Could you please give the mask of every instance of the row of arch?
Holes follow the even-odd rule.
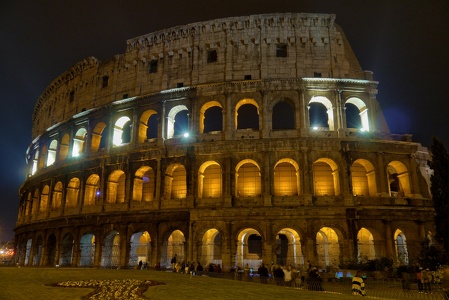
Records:
[[[224,117],[228,114],[220,101],[215,100],[204,103],[199,110],[198,120],[193,120],[189,110],[186,105],[176,105],[169,109],[164,119],[160,117],[161,113],[151,109],[141,113],[140,117],[134,117],[130,111],[116,116],[112,121],[112,125],[109,130],[106,122],[100,121],[93,126],[91,131],[88,126],[80,125],[72,135],[68,132],[57,135],[33,146],[27,157],[29,164],[29,176],[34,175],[37,171],[64,161],[68,158],[75,158],[87,153],[95,153],[112,148],[133,143],[133,136],[139,145],[158,138],[167,139],[184,136],[193,132],[216,134],[231,128],[229,123],[234,123],[234,130],[248,129],[255,130],[266,127],[263,113],[261,113],[261,104],[254,99],[241,99],[234,107],[234,121],[228,120]],[[370,125],[367,105],[359,98],[351,97],[346,100],[343,109],[345,111],[344,120],[340,120],[337,125],[334,115],[337,108],[328,98],[321,96],[314,96],[309,101],[307,107],[308,112],[307,117],[309,121],[305,126],[315,130],[335,130],[340,127],[353,128],[369,131]],[[271,115],[265,118],[271,119],[270,130],[294,130],[299,128],[300,118],[298,106],[291,98],[280,98],[269,109]]]
[[[271,258],[265,254],[267,243],[256,228],[245,228],[237,234],[237,241],[231,250],[234,261],[228,262],[223,257],[226,248],[230,247],[220,231],[215,228],[206,229],[194,244],[196,248],[189,254],[188,243],[184,234],[181,230],[174,230],[165,236],[158,250],[155,242],[148,231],[136,231],[127,238],[117,230],[108,231],[100,241],[93,232],[88,231],[83,233],[78,239],[71,233],[66,233],[59,242],[55,234],[50,234],[45,241],[43,235],[38,235],[35,240],[31,238],[25,239],[18,245],[19,261],[22,265],[33,266],[59,265],[64,266],[89,267],[98,266],[108,268],[112,268],[125,266],[134,267],[139,261],[146,262],[151,266],[159,265],[169,267],[171,258],[176,254],[179,260],[200,262],[204,267],[211,263],[223,266],[229,264],[242,267],[248,265],[256,269],[264,260],[270,260],[282,265],[290,264],[294,266],[304,265],[305,260],[314,257],[314,264],[324,268],[331,268],[338,269],[343,262],[344,252],[341,235],[334,229],[330,227],[322,227],[316,233],[313,241],[314,245],[314,255],[306,255],[307,249],[298,232],[291,228],[283,228],[275,234],[275,241],[268,245],[271,249]],[[366,228],[361,228],[357,233],[357,245],[356,254],[358,262],[364,262],[381,257],[382,243],[378,234],[374,234]],[[409,265],[409,257],[405,235],[400,229],[396,229],[393,236],[394,244],[394,259],[400,265]]]
[[[83,184],[80,178],[76,177],[71,178],[65,187],[61,181],[57,181],[51,190],[50,185],[44,185],[41,190],[36,189],[27,193],[19,211],[19,220],[25,220],[31,218],[47,218],[50,211],[59,211],[63,208],[68,209],[77,207],[86,208],[104,203],[113,204],[128,202],[128,199],[139,202],[152,201],[159,198],[168,199],[184,199],[188,197],[187,174],[186,167],[180,163],[174,163],[167,165],[162,178],[158,178],[156,170],[149,166],[141,166],[131,177],[131,192],[127,193],[126,188],[128,175],[122,170],[115,170],[111,172],[103,183],[98,173],[90,174]],[[273,196],[298,196],[303,194],[301,169],[295,160],[288,158],[282,158],[275,163],[272,174],[272,185],[270,189]],[[341,177],[343,175],[335,161],[329,158],[321,158],[312,163],[313,195],[318,196],[342,196]],[[235,169],[233,196],[242,198],[259,196],[264,193],[263,173],[259,164],[254,159],[244,159],[236,164]],[[224,196],[224,171],[221,164],[216,161],[206,161],[200,165],[197,171],[197,190],[192,192],[196,198],[220,198]],[[357,159],[352,164],[350,170],[350,177],[353,196],[377,196],[380,191],[378,187],[375,168],[369,160],[363,159]],[[386,170],[390,195],[396,197],[407,197],[411,194],[409,173],[406,166],[401,161],[392,161],[387,166]],[[161,195],[157,190],[159,180],[161,188]]]

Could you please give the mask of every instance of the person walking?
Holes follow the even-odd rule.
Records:
[[[176,269],[175,269],[177,261],[177,254],[174,254],[174,255],[171,260],[171,263],[172,267],[174,273]]]
[[[360,271],[357,271],[356,276],[353,277],[352,282],[352,293],[353,295],[362,296],[366,296],[365,284],[362,275],[362,271],[358,270]]]

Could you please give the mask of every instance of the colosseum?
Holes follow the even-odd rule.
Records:
[[[429,189],[428,151],[408,135],[391,133],[376,98],[378,82],[374,81],[372,72],[362,69],[345,35],[332,14],[276,13],[217,19],[169,28],[127,40],[125,51],[104,62],[90,56],[72,67],[49,84],[37,101],[32,118],[32,140],[26,154],[27,163],[26,178],[19,191],[20,203],[15,232],[17,262],[25,266],[55,266],[125,268],[134,266],[140,261],[168,267],[175,253],[179,260],[221,265],[224,272],[247,265],[256,268],[261,262],[300,265],[308,260],[323,269],[339,268],[350,262],[389,257],[399,264],[413,263],[419,252],[419,245],[433,229],[434,208]]]

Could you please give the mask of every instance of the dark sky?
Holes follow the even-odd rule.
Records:
[[[449,120],[449,0],[411,0],[342,1],[334,0],[324,1],[280,0],[276,1],[258,0],[194,1],[92,0],[69,1],[65,0],[2,0],[0,5],[0,96],[2,116],[0,122],[3,134],[0,150],[1,167],[0,178],[0,242],[12,239],[19,204],[18,190],[25,177],[25,152],[31,141],[31,117],[37,99],[51,81],[73,65],[91,55],[101,60],[107,60],[116,54],[125,52],[127,39],[173,26],[225,17],[278,12],[335,13],[338,24],[342,27],[363,69],[374,71],[374,80],[379,81],[377,98],[380,103],[392,133],[408,133],[413,135],[413,140],[428,146],[434,134],[449,145],[449,125],[443,120]]]

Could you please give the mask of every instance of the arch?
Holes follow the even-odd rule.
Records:
[[[333,109],[331,101],[325,97],[321,96],[315,96],[311,98],[308,104],[310,125],[313,128],[327,128],[330,130],[335,130],[334,122]]]
[[[55,163],[56,159],[58,143],[59,142],[55,139],[51,141],[49,147],[48,152],[46,165],[49,166],[53,165]]]
[[[158,137],[157,136],[158,128],[157,129],[158,124],[157,119],[158,119],[158,115],[156,111],[154,110],[147,110],[142,113],[142,114],[139,121],[138,142],[143,143],[149,139]]]
[[[289,99],[285,99],[278,102],[273,106],[272,115],[272,130],[286,130],[295,128],[295,124],[294,107]]]
[[[31,171],[31,175],[34,175],[38,170],[39,151],[37,148],[34,153],[34,157],[32,163]]]
[[[179,230],[174,230],[165,239],[162,244],[160,265],[167,267],[171,265],[171,259],[176,253],[177,257],[177,261],[180,262],[184,261],[186,259],[185,254],[186,253],[185,244],[186,240],[183,232]]]
[[[176,135],[181,134],[185,131],[187,131],[189,127],[188,124],[188,118],[184,118],[186,116],[184,115],[183,114],[183,118],[176,119],[178,113],[185,111],[188,113],[188,108],[184,105],[177,105],[170,110],[167,116],[167,137],[168,139],[172,138]],[[175,124],[177,120],[178,122],[175,129]]]
[[[95,174],[91,174],[86,181],[85,187],[84,200],[83,206],[95,205],[98,202],[100,194],[100,179],[99,175]]]
[[[323,267],[329,267],[338,268],[340,263],[340,246],[338,236],[334,229],[327,227],[322,227],[317,233],[316,238],[317,250],[317,254],[318,264]]]
[[[220,164],[215,161],[208,161],[203,163],[200,167],[198,171],[198,198],[217,198],[221,197],[222,193],[222,170]]]
[[[180,164],[172,164],[167,168],[165,176],[165,199],[184,199],[187,197],[186,170],[184,166]]]
[[[357,235],[357,240],[358,252],[357,256],[359,262],[366,262],[369,260],[374,260],[376,257],[375,249],[374,240],[373,234],[367,229],[363,227],[359,230],[359,231]]]
[[[80,257],[79,266],[82,267],[92,267],[94,263],[95,251],[95,235],[92,233],[86,233],[81,236],[80,241]]]
[[[407,246],[406,237],[404,233],[399,229],[397,229],[394,234],[395,247],[396,253],[396,258],[399,265],[408,265],[409,263],[408,251]]]
[[[51,206],[51,210],[57,210],[62,206],[62,202],[63,186],[62,182],[58,181],[55,185],[54,187],[51,202],[52,200]]]
[[[259,106],[254,99],[241,99],[237,104],[235,108],[235,129],[248,129],[259,130]]]
[[[411,195],[409,173],[407,168],[402,162],[396,161],[391,161],[387,166],[387,172],[390,194],[391,197],[407,197]]]
[[[331,159],[327,158],[319,158],[313,165],[313,172],[315,195],[318,196],[336,196],[340,195],[339,173],[337,164]]]
[[[47,239],[46,248],[47,260],[47,266],[54,266],[56,258],[56,248],[57,242],[56,238],[54,234],[50,234]]]
[[[358,196],[375,196],[377,192],[376,177],[374,166],[368,160],[364,159],[357,159],[351,166],[351,171],[352,189],[353,195]]]
[[[235,169],[236,171],[236,197],[254,197],[261,194],[261,174],[259,165],[253,160],[249,159],[245,159],[238,163]]]
[[[132,235],[130,239],[130,249],[128,266],[132,267],[136,266],[141,260],[143,264],[144,263],[149,262],[149,259],[151,251],[151,239],[149,233],[146,231],[140,231],[142,232],[137,232]]]
[[[222,266],[222,235],[216,228],[212,228],[205,231],[201,239],[201,243],[199,246],[198,253],[199,261],[203,266],[207,266],[211,264],[218,265]]]
[[[347,99],[345,103],[346,123],[346,128],[359,128],[365,131],[369,131],[368,109],[364,101],[359,98],[353,97]],[[356,108],[354,109],[349,108],[352,104]]]
[[[131,119],[127,116],[123,116],[119,118],[115,122],[114,126],[113,135],[113,146],[120,146],[124,144],[129,143],[131,140]]]
[[[33,246],[32,240],[30,237],[28,240],[27,238],[25,249],[25,256],[24,265],[27,266],[32,264],[31,255],[32,246]]]
[[[85,142],[87,131],[85,128],[79,128],[77,131],[73,140],[72,157],[77,157],[81,155],[84,152],[85,148]]]
[[[276,263],[283,266],[290,265],[295,266],[304,264],[304,255],[302,254],[300,237],[297,231],[291,228],[283,228],[277,233],[276,238],[275,250],[276,258]]]
[[[223,131],[223,119],[222,104],[217,101],[209,101],[202,106],[200,110],[199,123],[199,129],[200,133],[207,133],[213,131]]]
[[[103,134],[105,127],[106,129],[106,124],[103,122],[99,122],[94,128],[92,132],[91,139],[91,153],[95,153],[106,148],[106,135]]]
[[[101,266],[107,268],[115,268],[119,267],[120,259],[120,237],[118,231],[114,231],[109,232],[106,236],[105,235],[101,261]]]
[[[69,208],[73,208],[77,206],[78,202],[78,198],[80,185],[80,180],[76,177],[71,179],[69,183],[67,188],[66,203],[66,207]]]
[[[37,216],[38,211],[39,207],[39,198],[40,193],[38,189],[37,188],[34,192],[33,199],[32,198],[31,214],[33,218]]]
[[[34,249],[34,255],[32,261],[32,265],[35,266],[40,266],[41,262],[43,247],[43,240],[42,236],[39,235],[36,239],[36,241],[33,247]]]
[[[243,269],[247,264],[249,268],[257,269],[262,262],[263,252],[263,242],[262,237],[258,230],[251,228],[245,228],[239,232],[237,239],[236,265],[241,267]]]
[[[275,164],[274,169],[273,181],[274,191],[274,196],[291,196],[300,194],[300,189],[299,168],[298,164],[294,160],[287,158],[285,158],[280,160]]]
[[[125,202],[125,185],[126,177],[125,173],[121,170],[114,170],[110,175],[108,179],[107,186],[107,201],[105,202],[112,204],[117,203],[121,203]]]
[[[70,233],[66,233],[68,234],[65,234],[62,240],[61,247],[61,251],[60,260],[59,264],[62,266],[72,266],[72,261],[74,242],[74,238],[72,234]]]
[[[61,140],[61,143],[59,151],[59,158],[62,162],[63,161],[67,158],[69,153],[70,135],[68,134],[64,134]]]
[[[45,144],[41,149],[38,164],[38,170],[39,170],[43,169],[46,165],[47,155],[47,147]]]
[[[46,211],[48,206],[49,192],[49,186],[47,185],[46,184],[42,190],[40,197],[39,210],[40,213],[42,213]]]
[[[151,201],[154,199],[155,187],[155,176],[154,172],[152,168],[148,166],[143,166],[138,169],[135,174],[134,182],[133,187],[133,201]]]

